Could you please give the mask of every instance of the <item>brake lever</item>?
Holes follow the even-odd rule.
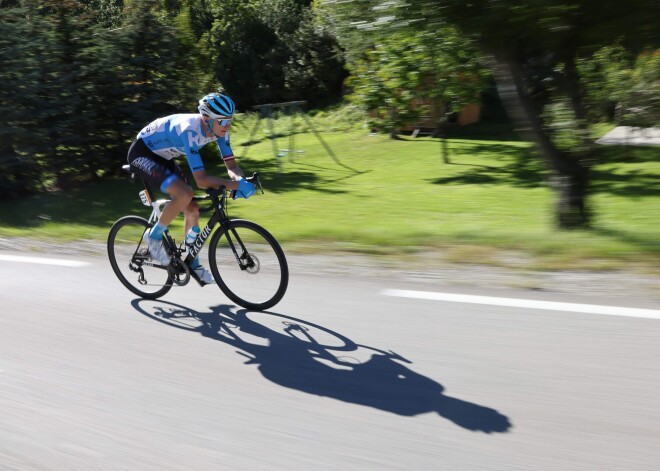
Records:
[[[261,181],[259,177],[259,173],[258,172],[254,172],[252,176],[252,177],[247,178],[246,180],[254,184],[256,183],[258,186],[262,194],[265,194],[262,185]]]
[[[255,179],[262,194],[265,194],[262,185],[261,180],[260,180],[258,172],[255,172],[253,176]]]

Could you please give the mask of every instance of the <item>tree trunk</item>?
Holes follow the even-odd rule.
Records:
[[[444,163],[449,164],[451,163],[449,156],[448,137],[448,125],[446,121],[446,116],[440,124],[439,123],[440,136],[442,155]]]
[[[557,148],[544,128],[539,113],[526,89],[524,72],[519,61],[507,51],[499,51],[494,54],[493,70],[499,95],[518,132],[537,145],[541,154],[553,173],[550,183],[557,193],[556,220],[559,227],[564,228],[586,227],[589,223],[589,212],[587,208],[586,199],[589,181],[589,168],[583,165],[579,160]]]

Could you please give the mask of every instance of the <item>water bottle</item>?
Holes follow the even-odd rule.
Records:
[[[197,226],[193,226],[189,231],[186,236],[186,238],[185,242],[188,247],[192,246],[200,232],[200,228]]]

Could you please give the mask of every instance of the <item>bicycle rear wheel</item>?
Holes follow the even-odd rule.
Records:
[[[124,286],[140,297],[148,299],[156,299],[167,293],[172,287],[172,280],[166,268],[162,266],[156,261],[151,259],[148,253],[147,241],[143,239],[145,231],[151,226],[146,219],[136,216],[127,216],[118,220],[111,228],[107,243],[108,256],[114,272]]]
[[[288,284],[289,275],[287,262],[284,253],[276,239],[265,229],[255,223],[244,220],[231,220],[229,232],[220,227],[212,236],[209,248],[209,264],[216,282],[225,295],[235,303],[245,308],[259,311],[267,309],[277,304],[285,294]]]

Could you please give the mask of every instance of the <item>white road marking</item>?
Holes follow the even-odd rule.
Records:
[[[0,261],[27,263],[62,266],[69,267],[81,267],[90,265],[90,263],[74,260],[56,259],[37,257],[20,256],[0,254]]]
[[[610,306],[557,302],[521,299],[458,294],[407,290],[385,289],[380,292],[380,295],[451,302],[533,309],[606,315],[653,319],[660,319],[660,310]]]

